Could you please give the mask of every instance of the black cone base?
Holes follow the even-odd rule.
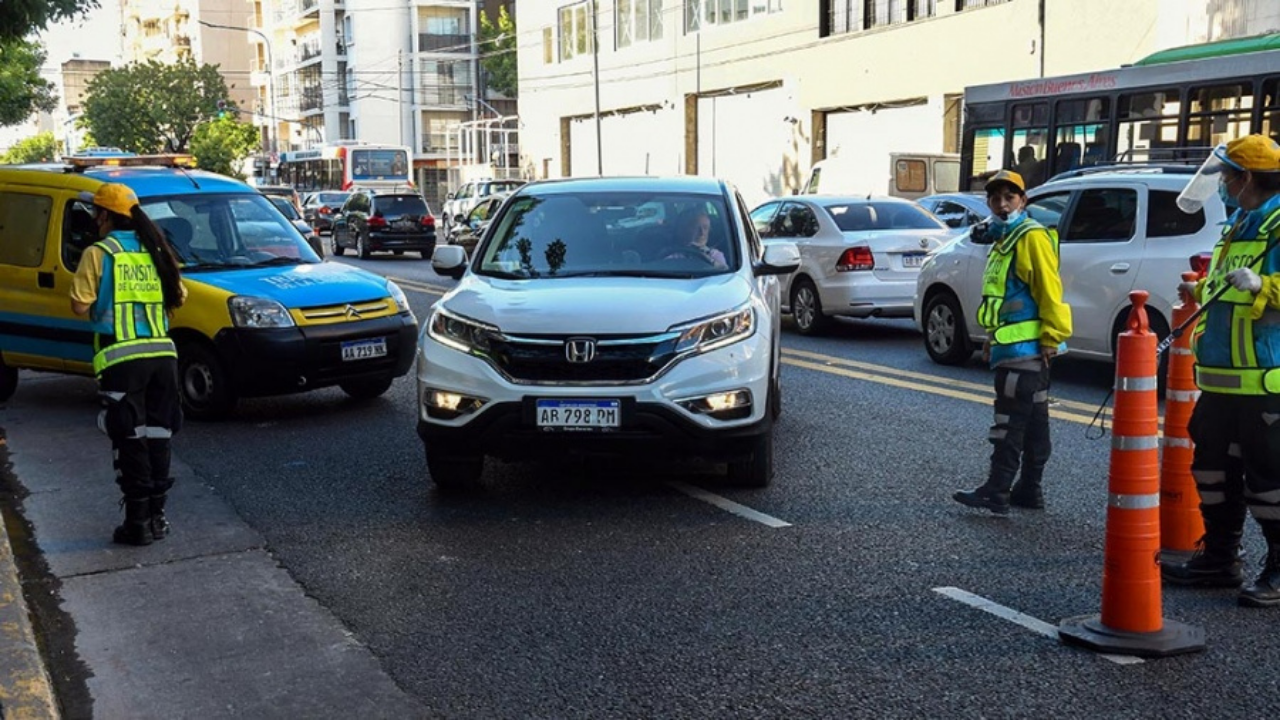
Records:
[[[1059,638],[1066,644],[1078,646],[1098,652],[1145,657],[1164,657],[1201,651],[1205,649],[1204,629],[1164,619],[1162,629],[1155,632],[1130,632],[1116,629],[1103,625],[1099,614],[1065,619],[1059,624]]]

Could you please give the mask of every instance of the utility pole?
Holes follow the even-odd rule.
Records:
[[[403,81],[404,77],[403,64],[403,49],[397,51],[397,99],[396,108],[398,120],[398,139],[397,144],[404,144],[403,129],[404,114],[403,109],[404,90]]]
[[[1039,0],[1038,16],[1040,36],[1039,39],[1039,63],[1040,77],[1044,79],[1046,70],[1045,57],[1046,23],[1046,0]]]
[[[595,117],[597,153],[597,170],[599,175],[603,176],[602,140],[600,106],[600,87],[597,16],[596,9],[596,0],[587,0],[591,10],[591,42],[592,46],[595,105],[594,113]]]

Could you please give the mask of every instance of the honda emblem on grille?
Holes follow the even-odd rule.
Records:
[[[353,305],[347,304],[345,307],[345,314],[348,319],[362,319],[362,315],[360,313]]]
[[[595,358],[596,350],[596,342],[594,338],[586,338],[578,337],[576,338],[569,338],[565,343],[565,356],[568,362],[578,364],[583,364],[591,362]]]

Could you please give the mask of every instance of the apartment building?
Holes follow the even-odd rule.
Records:
[[[121,57],[126,64],[151,60],[167,63],[189,58],[200,64],[217,64],[228,87],[230,99],[243,108],[249,108],[256,95],[249,81],[250,57],[243,39],[226,30],[211,28],[200,24],[201,20],[229,26],[247,27],[250,17],[250,8],[241,0],[121,0]]]
[[[834,155],[884,166],[887,180],[889,152],[957,152],[959,145],[963,93],[965,86],[1118,67],[1170,46],[1260,33],[1280,26],[1280,4],[1270,0],[921,0],[600,0],[596,3],[559,0],[527,0],[520,5],[520,69],[523,166],[537,178],[605,174],[711,174],[733,180],[750,203],[796,191],[813,162]]]
[[[270,106],[273,82],[280,151],[299,150],[344,140],[407,145],[413,149],[415,171],[425,196],[438,204],[447,190],[447,166],[458,163],[457,132],[458,124],[511,111],[514,101],[494,97],[484,89],[476,40],[482,8],[496,17],[497,7],[509,3],[458,0],[250,0],[254,25],[267,39],[254,35],[254,81],[262,107]],[[268,56],[274,64],[268,73]]]

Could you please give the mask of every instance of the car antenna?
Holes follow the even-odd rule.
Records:
[[[175,167],[190,181],[195,189],[199,190],[201,189],[198,183],[195,178],[191,176],[186,168],[181,166]]]

